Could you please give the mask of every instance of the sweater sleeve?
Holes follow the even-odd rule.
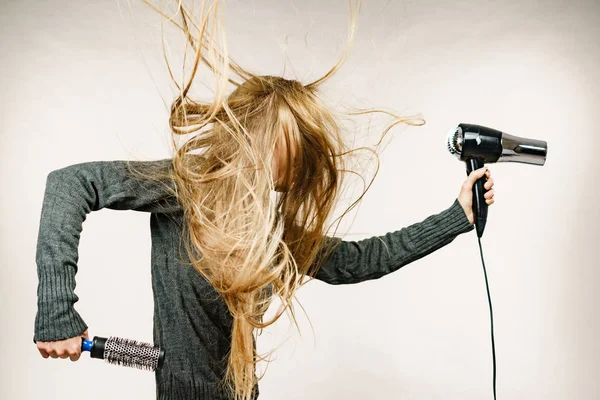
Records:
[[[379,278],[397,270],[403,266],[419,259],[450,243],[460,234],[474,230],[457,198],[450,207],[438,214],[432,215],[420,222],[382,236],[376,236],[358,241],[343,241],[339,238],[327,238],[335,243],[340,242],[313,277],[330,284],[350,284]]]
[[[164,171],[171,166],[171,158],[153,161],[95,161],[76,164],[52,171],[47,176],[39,226],[36,254],[38,280],[37,297],[37,313],[35,318],[33,342],[62,340],[82,334],[88,327],[74,307],[79,298],[74,292],[76,284],[75,277],[78,267],[78,246],[83,223],[88,213],[105,208],[117,210],[131,210],[166,213],[178,211],[180,207],[174,195],[173,184],[166,181],[151,181],[131,174],[128,168],[128,162],[134,169],[143,171],[158,170]]]

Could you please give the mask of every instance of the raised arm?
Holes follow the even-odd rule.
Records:
[[[78,246],[83,223],[88,213],[105,208],[117,210],[131,210],[167,213],[179,211],[180,207],[172,192],[173,184],[166,181],[149,181],[131,173],[127,166],[127,161],[94,161],[72,165],[50,172],[47,177],[39,228],[36,253],[36,259],[38,278],[38,308],[35,320],[34,342],[62,340],[82,334],[88,327],[74,308],[74,304],[78,301],[78,296],[74,293],[78,258]],[[129,161],[130,165],[137,170],[156,170],[167,171],[171,167],[171,158],[153,161]]]
[[[475,228],[469,221],[458,199],[449,208],[438,214],[430,216],[423,221],[381,236],[376,236],[358,241],[341,241],[338,247],[334,250],[314,276],[314,278],[330,284],[350,284],[379,278],[397,270],[403,266],[419,259],[450,243],[460,234],[471,231]],[[340,238],[329,238],[329,240],[340,241]]]

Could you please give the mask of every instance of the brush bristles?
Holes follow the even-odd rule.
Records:
[[[111,364],[135,368],[145,370],[154,371],[157,369],[160,351],[159,348],[148,343],[122,338],[112,336],[106,341],[104,353],[104,358],[106,362]]]

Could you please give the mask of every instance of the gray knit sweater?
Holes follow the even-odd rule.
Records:
[[[156,396],[158,400],[230,399],[216,387],[224,373],[230,344],[232,318],[226,306],[214,288],[193,268],[184,265],[187,260],[185,250],[180,253],[183,221],[183,213],[177,201],[159,184],[134,177],[129,173],[125,161],[94,161],[71,165],[48,173],[40,220],[36,258],[38,278],[38,308],[34,324],[34,341],[55,341],[77,336],[83,333],[88,327],[74,307],[79,298],[74,292],[78,260],[78,246],[83,223],[88,213],[105,208],[119,210],[133,210],[149,212],[152,244],[151,255],[151,277],[154,301],[153,334],[154,343],[164,349],[166,354],[163,368],[155,372]],[[449,208],[420,222],[384,235],[356,241],[343,241],[314,277],[330,284],[349,284],[379,278],[429,254],[453,241],[460,234],[474,230],[457,199]],[[172,169],[170,158],[153,161],[131,161],[136,168],[156,167]],[[255,399],[258,395],[258,384],[255,388]]]

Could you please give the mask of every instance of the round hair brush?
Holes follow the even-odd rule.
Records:
[[[107,339],[102,337],[94,336],[92,341],[82,338],[82,351],[89,351],[92,358],[104,359],[107,363],[145,370],[154,371],[159,369],[163,366],[165,352],[158,347],[148,343],[127,339],[112,336]]]

